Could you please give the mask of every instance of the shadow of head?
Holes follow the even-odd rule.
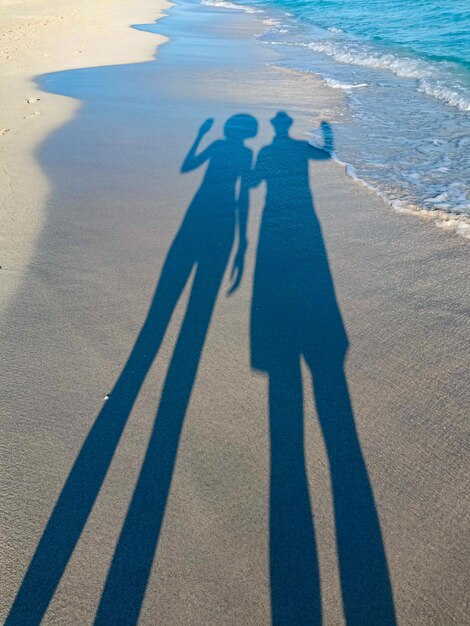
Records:
[[[275,130],[276,134],[287,134],[294,121],[287,113],[283,111],[279,111],[270,121]]]
[[[224,135],[227,140],[235,142],[242,142],[248,139],[255,137],[258,131],[258,123],[255,117],[248,114],[236,114],[229,118],[224,125]]]

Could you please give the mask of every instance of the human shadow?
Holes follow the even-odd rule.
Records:
[[[288,135],[292,120],[285,112],[280,112],[271,120],[275,131],[273,142],[260,151],[252,177],[254,186],[266,182],[266,199],[261,222],[254,277],[251,319],[251,351],[252,367],[267,374],[269,382],[269,409],[271,452],[270,481],[270,572],[272,619],[274,625],[318,625],[322,623],[322,614],[317,550],[305,463],[303,397],[300,360],[305,361],[313,380],[316,409],[327,451],[332,484],[337,547],[344,614],[348,626],[395,625],[394,605],[385,552],[375,503],[356,429],[344,368],[348,342],[337,300],[320,224],[315,213],[309,181],[309,161],[328,159],[333,149],[332,130],[326,122],[321,123],[325,139],[324,149],[314,148],[305,141],[295,140]]]
[[[212,120],[207,120],[202,126],[182,166],[182,172],[188,172],[208,163],[201,185],[190,205],[166,258],[146,319],[127,361],[107,400],[95,421],[75,461],[37,547],[6,621],[7,625],[32,626],[41,622],[89,516],[143,382],[157,354],[175,308],[188,280],[193,279],[187,307],[165,380],[155,421],[142,467],[112,561],[96,617],[96,624],[133,624],[137,622],[157,544],[174,468],[179,438],[214,306],[238,230],[238,248],[232,271],[232,291],[237,288],[241,278],[246,241],[245,235],[248,206],[248,178],[252,164],[252,152],[243,142],[257,134],[257,120],[245,113],[230,117],[224,128],[224,138],[215,141],[198,153],[199,144],[212,125]]]
[[[199,144],[212,125],[209,119],[203,124],[183,164],[182,173],[207,165],[205,175],[168,253],[146,319],[128,359],[108,399],[96,419],[71,470],[35,552],[5,624],[27,626],[40,624],[81,534],[102,485],[139,391],[157,354],[176,305],[188,281],[192,279],[188,304],[168,369],[146,454],[116,547],[96,615],[95,624],[137,624],[158,541],[176,458],[179,438],[218,292],[236,239],[238,243],[232,271],[231,292],[238,287],[243,273],[250,187],[266,182],[266,200],[261,221],[254,276],[250,334],[252,367],[268,376],[271,456],[270,479],[270,573],[272,620],[275,625],[320,625],[322,621],[321,592],[317,550],[304,453],[304,404],[300,362],[303,358],[313,379],[317,412],[327,450],[332,484],[337,547],[345,619],[348,626],[391,625],[396,624],[390,579],[376,506],[356,430],[344,369],[348,341],[336,297],[321,229],[314,208],[309,179],[309,161],[328,159],[334,146],[331,128],[323,122],[325,145],[323,150],[288,136],[292,118],[280,111],[272,121],[276,134],[271,144],[263,148],[252,171],[252,152],[243,142],[257,133],[257,121],[247,114],[232,116],[225,125],[225,136],[200,152]]]

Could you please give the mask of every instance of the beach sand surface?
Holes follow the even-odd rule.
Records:
[[[35,149],[55,129],[72,118],[81,104],[76,100],[43,93],[34,82],[35,77],[47,72],[63,69],[140,61],[152,58],[160,38],[139,33],[129,28],[136,20],[149,21],[156,19],[167,3],[162,0],[143,0],[136,5],[125,1],[105,0],[98,3],[87,0],[78,4],[69,0],[3,0],[0,4],[0,72],[2,87],[2,96],[0,100],[0,149],[1,157],[0,180],[0,265],[6,270],[0,285],[0,316],[22,279],[22,275],[31,259],[37,238],[44,225],[45,204],[50,190],[49,183],[35,157]]]
[[[215,119],[199,149],[222,137],[225,121],[239,112],[257,118],[259,133],[245,143],[256,153],[273,140],[272,117],[284,110],[294,119],[291,135],[302,141],[324,119],[334,126],[349,112],[340,96],[315,77],[275,67],[278,58],[255,41],[264,26],[255,16],[183,2],[169,10],[167,18],[154,23],[159,8],[140,2],[121,18],[138,24],[122,45],[112,36],[121,57],[44,67],[31,95],[58,106],[54,124],[33,136],[42,142],[29,162],[43,186],[36,227],[20,280],[2,318],[2,443],[1,616],[13,623],[82,624],[97,623],[184,624],[271,624],[274,611],[279,623],[319,623],[319,599],[325,624],[468,624],[468,366],[469,324],[468,241],[417,219],[394,212],[373,193],[352,180],[333,160],[317,160],[309,166],[309,180],[321,229],[309,218],[286,222],[291,229],[272,246],[263,225],[266,185],[251,190],[245,268],[240,287],[230,295],[230,270],[236,250],[228,235],[195,263],[188,250],[211,245],[201,219],[182,229],[189,206],[212,208],[237,160],[235,152],[221,160],[217,178],[207,183],[205,165],[183,174],[182,165],[204,119]],[[307,235],[311,232],[328,302],[325,328],[339,329],[336,338],[319,330],[291,366],[292,342],[310,337],[299,282],[309,294],[316,287],[306,271],[312,254]],[[345,332],[350,343],[345,369],[352,409],[345,408],[344,391],[328,401],[347,416],[332,428],[322,408],[322,375],[343,359]],[[306,183],[287,159],[278,166],[282,192],[294,208]],[[272,344],[254,351],[253,315],[263,309]],[[305,548],[314,566],[302,577],[290,561]],[[147,52],[163,38],[156,60],[145,60]],[[253,291],[268,305],[254,310]],[[167,256],[178,231],[183,243]],[[268,381],[280,383],[268,402]],[[288,336],[276,311],[284,312]],[[357,541],[367,527],[370,541]],[[298,376],[303,382],[303,398],[298,391]]]

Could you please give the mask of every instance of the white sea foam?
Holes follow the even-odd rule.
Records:
[[[467,197],[467,188],[462,182],[454,181],[435,195],[424,199],[424,202],[428,205],[437,208],[435,209],[451,210],[454,212],[464,212],[470,214],[470,201]]]
[[[470,222],[463,221],[462,218],[458,219],[451,219],[447,215],[445,219],[435,219],[434,221],[437,226],[443,228],[447,230],[451,230],[464,237],[470,239]]]
[[[387,69],[399,76],[409,78],[420,78],[424,76],[428,76],[433,72],[428,63],[420,60],[407,57],[398,57],[392,54],[381,54],[372,50],[365,46],[361,48],[359,45],[351,44],[338,44],[332,41],[319,41],[305,44],[296,44],[308,47],[314,51],[323,53],[331,57],[340,62],[350,64],[379,69]]]
[[[267,19],[263,19],[263,24],[267,26],[272,27],[278,26],[281,24],[278,20],[271,18],[265,18]]]
[[[463,111],[470,111],[470,94],[462,93],[462,89],[457,86],[453,88],[443,84],[442,81],[434,81],[427,79],[422,79],[419,81],[418,90],[421,92],[439,99],[447,103],[448,105],[456,107]]]
[[[446,190],[434,198],[425,200],[429,204],[434,204],[435,208],[427,208],[404,199],[399,198],[382,187],[361,177],[353,165],[345,162],[338,157],[335,151],[328,151],[332,159],[344,168],[346,173],[354,180],[379,196],[397,212],[412,215],[433,222],[436,226],[464,237],[470,240],[470,202],[467,198],[467,189],[462,183],[451,183]],[[312,134],[308,142],[312,147],[326,151],[315,139],[316,132]]]
[[[236,4],[227,0],[201,0],[201,4],[214,7],[230,9],[235,10],[239,10],[243,11],[247,13],[257,13],[261,12],[261,11],[245,5],[240,4]]]
[[[352,84],[339,81],[335,79],[329,78],[325,78],[325,82],[331,87],[335,89],[341,89],[347,91],[354,89],[361,88],[368,86],[367,83]]]
[[[399,77],[417,79],[417,89],[421,92],[441,100],[447,104],[463,111],[470,111],[470,94],[466,88],[456,83],[450,84],[448,65],[444,62],[432,64],[426,61],[414,58],[396,55],[391,53],[383,54],[366,46],[347,42],[319,41],[307,43],[289,43],[285,44],[306,47],[314,51],[325,54],[342,63],[377,69],[384,69],[392,72]]]
[[[269,27],[269,33],[272,34],[276,33],[279,34],[285,34],[290,30],[279,20],[271,18],[267,18],[263,20],[263,24]],[[261,36],[263,36],[267,33],[265,33]]]
[[[408,201],[399,199],[395,199],[381,189],[377,186],[366,181],[357,175],[355,168],[350,165],[346,165],[345,170],[348,175],[356,181],[377,194],[395,210],[400,213],[411,215],[433,222],[437,226],[461,236],[470,239],[470,219],[467,215],[450,213],[445,209],[428,209]]]
[[[440,210],[427,210],[413,205],[409,205],[397,201],[391,204],[394,209],[401,213],[412,215],[432,221],[436,226],[455,233],[465,238],[470,239],[470,220],[468,217],[461,215],[456,216]]]

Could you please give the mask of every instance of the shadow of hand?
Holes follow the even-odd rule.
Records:
[[[207,118],[201,125],[198,132],[198,135],[202,137],[203,135],[207,134],[212,127],[214,122],[214,118]]]
[[[244,271],[244,264],[245,258],[246,244],[242,246],[240,246],[234,259],[230,277],[231,279],[231,286],[227,292],[227,296],[231,296],[238,288],[241,282]]]
[[[331,154],[334,150],[333,131],[331,125],[326,121],[322,121],[320,125],[322,131],[324,142],[324,150]]]

